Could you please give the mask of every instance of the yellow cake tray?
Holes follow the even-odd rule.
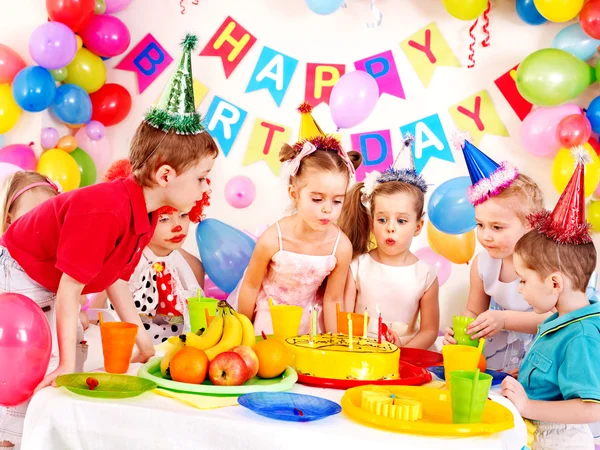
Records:
[[[399,397],[410,398],[422,403],[423,409],[423,418],[416,421],[405,421],[382,416],[365,410],[361,408],[362,391],[380,389],[380,387],[369,385],[354,388],[347,390],[341,401],[343,412],[351,418],[363,424],[392,431],[416,434],[443,436],[457,436],[461,437],[490,434],[507,430],[514,427],[513,415],[507,408],[489,399],[486,403],[481,423],[465,424],[453,424],[451,403],[448,390],[423,387],[407,386],[385,386],[386,391],[389,391]]]

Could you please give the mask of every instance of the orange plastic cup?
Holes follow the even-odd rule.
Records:
[[[341,312],[339,302],[336,306],[337,329],[337,333],[348,334],[348,312]],[[353,334],[356,336],[362,336],[364,327],[364,314],[350,313],[353,326]],[[370,321],[370,316],[367,319],[367,326]]]
[[[100,327],[104,360],[104,367],[106,372],[119,374],[126,373],[129,367],[138,330],[138,326],[134,324],[123,322],[105,322]]]

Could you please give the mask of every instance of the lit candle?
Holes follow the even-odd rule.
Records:
[[[312,316],[313,308],[311,305],[311,308],[309,310],[309,344],[312,345],[313,345],[313,336],[314,332],[313,325]]]
[[[368,316],[367,308],[366,306],[365,308],[363,322],[363,339],[366,339],[367,337]]]
[[[313,306],[311,318],[312,322],[312,326],[313,334],[316,335],[317,333],[317,313],[316,306]]]
[[[378,344],[381,344],[382,340],[382,318],[381,313],[377,305],[376,304],[376,308],[378,315]]]
[[[353,340],[352,323],[352,319],[350,314],[347,314],[348,324],[349,342],[349,349],[352,349],[353,347]]]

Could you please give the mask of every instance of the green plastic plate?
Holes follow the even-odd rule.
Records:
[[[240,386],[219,386],[213,385],[207,377],[204,383],[199,385],[186,383],[177,382],[163,377],[160,368],[160,363],[163,358],[154,358],[141,367],[137,376],[150,380],[160,387],[169,390],[181,392],[214,396],[237,396],[248,393],[259,392],[276,392],[285,391],[291,389],[296,382],[298,378],[296,371],[291,367],[287,367],[283,374],[278,377],[271,379],[263,379],[256,377]]]
[[[95,372],[93,373],[77,373],[64,375],[57,377],[56,384],[66,388],[76,394],[90,397],[101,398],[125,398],[138,396],[157,387],[156,383],[146,379],[135,376]],[[86,382],[87,377],[92,377],[98,380],[98,386],[94,390],[90,390]]]

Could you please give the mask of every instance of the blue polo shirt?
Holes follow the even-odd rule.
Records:
[[[600,402],[600,306],[594,294],[590,299],[590,305],[561,316],[556,313],[551,316],[540,325],[534,343],[525,358],[519,372],[519,379],[531,400],[558,401],[579,398],[585,401]]]

